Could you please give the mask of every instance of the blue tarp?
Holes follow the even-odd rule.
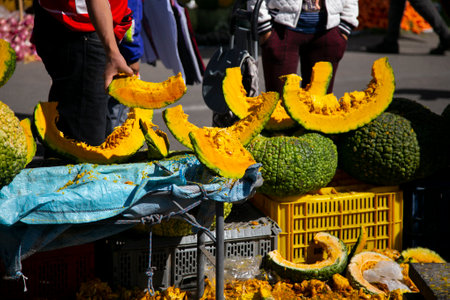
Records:
[[[207,203],[244,201],[263,183],[258,164],[249,167],[244,177],[238,181],[212,175],[191,153],[170,159],[153,162],[105,165],[84,164],[25,169],[15,177],[11,183],[0,190],[0,257],[7,268],[8,276],[16,277],[21,275],[21,260],[39,251],[43,251],[87,243],[109,236],[129,228],[132,224],[118,225],[104,221],[116,218],[137,220],[150,215],[167,215],[180,209],[173,203],[175,201],[184,208],[200,200]]]

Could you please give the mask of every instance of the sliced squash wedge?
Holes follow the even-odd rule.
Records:
[[[314,94],[307,90],[300,88],[300,82],[301,78],[295,74],[291,74],[283,76],[285,82],[282,99],[287,112],[295,120],[306,129],[318,131],[329,134],[342,133],[356,129],[368,123],[374,119],[384,111],[388,107],[392,100],[395,88],[395,79],[393,71],[386,57],[377,60],[373,63],[372,70],[372,79],[364,91],[355,91],[350,93],[346,93],[338,100],[334,94],[320,95]]]
[[[223,86],[224,98],[230,110],[241,119],[248,115],[249,110],[253,107],[265,100],[259,96],[253,97],[248,97],[242,82],[242,74],[239,67],[234,67],[226,69],[226,75],[223,82]],[[316,95],[325,95],[332,75],[332,67],[330,62],[319,62],[313,67],[311,81],[305,89]],[[295,127],[297,124],[289,115],[286,111],[280,98],[270,118],[266,124],[264,129],[271,131],[275,131],[284,130]]]
[[[342,272],[347,265],[347,247],[340,239],[326,232],[318,232],[313,238],[308,247],[308,255],[306,263],[297,263],[286,260],[277,249],[268,253],[265,258],[264,263],[267,267],[274,270],[281,277],[295,282],[299,282],[311,279],[326,280],[330,279],[334,274]],[[317,249],[322,249],[322,251],[317,251]]]
[[[259,97],[263,100],[259,104],[249,109],[248,114],[240,120],[225,129],[237,137],[245,147],[246,145],[263,130],[265,125],[268,121],[278,102],[279,93],[273,92],[266,93],[262,93]],[[190,149],[193,150],[193,146],[189,137],[190,132],[199,128],[199,127],[188,121],[188,115],[183,112],[182,104],[168,108],[163,111],[163,118],[168,128],[172,134],[181,144]]]
[[[57,128],[56,123],[59,116],[57,109],[57,102],[41,102],[36,105],[34,112],[34,124],[39,137],[45,145],[63,156],[80,163],[84,162],[88,163],[107,164],[121,162],[125,161],[138,151],[143,145],[145,141],[144,136],[139,124],[139,119],[150,120],[154,114],[152,110],[132,108],[128,114],[128,117],[121,126],[116,127],[100,146],[92,146],[76,140],[65,137],[63,133]]]
[[[37,145],[32,132],[32,127],[31,121],[29,118],[25,118],[20,121],[20,125],[21,125],[24,131],[26,137],[27,149],[26,164],[29,164],[33,159],[36,153],[37,149]]]
[[[161,159],[167,157],[169,154],[170,145],[169,140],[167,134],[158,128],[158,126],[149,121],[145,121],[141,119],[139,121],[141,129],[143,132],[146,143],[148,148],[147,153],[147,157],[150,159]]]
[[[108,94],[121,103],[129,107],[136,107],[150,109],[157,109],[165,107],[176,102],[186,93],[187,89],[181,73],[170,77],[166,80],[162,82],[147,82],[140,79],[137,75],[129,76],[118,76],[112,81],[108,88]]]
[[[251,154],[244,147],[238,138],[227,130],[220,128],[211,127],[209,128],[201,128],[191,131],[189,134],[193,148],[200,162],[217,174],[223,177],[239,179],[243,177],[248,167],[256,163]]]

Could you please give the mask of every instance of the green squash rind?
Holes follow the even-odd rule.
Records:
[[[432,175],[439,170],[446,167],[450,162],[450,138],[445,138],[448,134],[450,127],[450,123],[446,123],[445,116],[436,114],[424,105],[416,101],[407,98],[395,97],[386,111],[395,114],[404,118],[410,122],[412,128],[416,134],[417,139],[420,149],[420,162],[418,167],[414,176],[415,179],[425,178]]]
[[[293,282],[300,282],[304,280],[316,279],[321,280],[327,280],[337,273],[342,273],[346,268],[348,261],[348,251],[346,245],[338,238],[326,232],[319,232],[314,236],[314,240],[322,241],[324,236],[333,240],[333,244],[329,245],[323,244],[324,250],[327,251],[326,247],[329,247],[330,251],[338,251],[339,254],[333,262],[326,266],[319,266],[320,262],[309,264],[303,263],[290,265],[285,263],[287,261],[278,259],[277,249],[270,252],[264,257],[264,266],[275,271],[280,276]]]
[[[264,129],[272,114],[279,100],[279,94],[275,92],[269,92],[265,93],[261,93],[260,97],[264,99],[260,105],[251,110],[249,114],[245,117],[239,120],[226,129],[237,135],[239,139],[244,146],[248,144]]]
[[[161,159],[167,157],[169,153],[170,145],[169,140],[166,133],[158,129],[155,124],[156,128],[151,127],[153,124],[140,119],[139,122],[142,131],[148,148],[147,153],[147,158],[152,159]],[[161,144],[158,143],[161,142]]]
[[[13,74],[15,70],[17,57],[15,52],[13,48],[11,47],[10,43],[3,39],[0,39],[0,64],[2,64],[2,66],[0,66],[0,87],[1,87],[6,84]]]
[[[126,125],[129,120],[133,122],[132,134],[135,134],[135,140],[130,141],[126,136],[118,142],[122,147],[112,149],[109,154],[102,147],[106,142],[98,146],[90,146],[85,143],[64,137],[64,134],[57,129],[56,125],[56,121],[58,117],[57,106],[57,102],[40,102],[35,106],[34,113],[34,126],[37,137],[43,144],[57,153],[66,158],[78,163],[85,163],[106,164],[126,162],[144,145],[145,141],[144,136],[138,122],[140,118],[149,118],[154,113],[150,110],[146,110],[135,108],[128,113],[128,117],[121,126],[116,127],[112,133],[105,140],[114,135],[116,131],[119,132]],[[131,119],[130,115],[135,115]],[[44,124],[39,123],[44,121]]]
[[[19,172],[26,167],[27,147],[26,136],[18,118],[16,117],[14,112],[4,103],[0,101],[0,188],[10,183]]]
[[[417,178],[417,173],[420,169],[421,159],[421,146],[415,129],[411,121],[399,115],[388,112],[384,112],[378,117],[363,127],[340,136],[338,144],[339,162],[341,168],[351,176],[361,181],[377,185],[398,185],[412,180]]]
[[[170,108],[166,108],[163,112],[163,119],[167,127],[174,137],[179,142],[188,149],[193,150],[193,146],[189,137],[189,132],[193,130],[200,128],[188,121],[189,115],[183,112],[182,105],[178,105]]]
[[[353,288],[358,289],[362,289],[365,293],[374,295],[384,293],[364,279],[362,274],[361,267],[364,263],[370,262],[389,261],[393,261],[392,259],[384,255],[377,252],[371,251],[365,251],[359,253],[352,257],[348,264],[347,269],[346,276]]]
[[[395,89],[395,78],[393,70],[386,57],[377,60],[373,63],[372,70],[372,79],[365,90],[361,92],[356,91],[346,94],[338,100],[332,101],[334,105],[340,106],[339,110],[332,113],[322,113],[322,107],[320,108],[321,113],[317,113],[310,107],[309,103],[315,103],[317,99],[327,97],[331,99],[335,98],[333,94],[329,94],[322,97],[314,95],[305,89],[300,89],[300,82],[301,78],[295,74],[291,74],[283,76],[285,80],[282,97],[284,105],[288,114],[303,127],[309,130],[318,131],[327,134],[333,134],[344,133],[358,128],[368,123],[377,117],[388,107],[392,100]],[[355,107],[353,103],[358,103]]]
[[[214,132],[215,128],[202,128],[190,132],[189,135],[195,153],[200,162],[213,172],[223,177],[235,179],[239,179],[243,177],[248,167],[256,163],[250,153],[244,147],[237,137],[229,132],[225,129],[221,129],[221,133],[220,135],[226,139],[224,144],[234,146],[229,155],[223,155],[213,142],[216,135]],[[216,163],[212,160],[217,160],[217,157],[221,159]],[[212,131],[214,135],[210,135]]]
[[[20,123],[24,131],[26,137],[27,143],[27,155],[26,164],[28,165],[33,159],[36,153],[37,149],[37,145],[33,135],[32,128],[32,124],[30,118],[26,118],[22,120],[21,119]]]
[[[245,109],[242,108],[250,105],[246,102],[254,102],[257,97],[246,97],[247,93],[242,83],[242,74],[239,67],[228,68],[223,83],[224,98],[229,108],[235,115],[241,119],[246,117]],[[310,91],[316,95],[325,95],[327,91],[332,75],[332,66],[330,62],[318,62],[313,68],[311,77],[311,81],[304,90]],[[272,114],[266,122],[264,129],[267,131],[279,131],[288,130],[297,126],[297,122],[292,120],[283,107],[280,99],[272,112],[272,113],[277,112],[282,119],[278,121]],[[236,99],[240,100],[236,104]],[[236,92],[236,96],[232,95]]]
[[[307,133],[299,137],[287,136],[264,137],[260,136],[256,137],[247,147],[257,162],[262,164],[261,171],[264,181],[262,186],[258,188],[258,192],[273,196],[283,196],[301,195],[311,191],[320,189],[328,184],[334,176],[338,165],[338,158],[337,147],[331,139],[319,133]]]
[[[121,103],[129,107],[136,107],[144,109],[158,109],[163,108],[176,102],[186,93],[187,89],[181,73],[178,73],[177,75],[169,77],[168,79],[162,82],[147,82],[140,79],[137,75],[129,76],[117,76],[108,87],[108,94]]]

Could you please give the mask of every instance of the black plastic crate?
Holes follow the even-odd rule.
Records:
[[[191,288],[196,286],[197,260],[197,235],[191,235],[178,238],[153,236],[151,264],[153,268],[153,288],[162,289],[175,285],[183,288]],[[234,222],[225,224],[224,241],[224,249],[225,257],[254,257],[259,255],[263,256],[270,251],[275,249],[277,243],[278,225],[266,217],[262,217],[254,222]],[[147,273],[149,258],[149,242],[148,238],[143,237],[138,239],[125,239],[109,240],[112,251],[112,285],[130,288],[136,287],[147,288],[148,278]],[[215,255],[215,245],[207,236],[205,247],[211,254]]]
[[[450,248],[449,243],[445,242],[446,237],[450,236],[450,178],[447,176],[433,176],[435,177],[415,181],[402,185],[404,200],[404,215],[403,238],[403,249],[414,247],[425,247],[434,250],[447,260],[450,260]]]

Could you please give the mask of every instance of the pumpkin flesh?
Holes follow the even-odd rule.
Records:
[[[139,121],[141,129],[144,135],[145,140],[148,148],[147,155],[149,159],[161,159],[169,155],[169,151],[170,145],[167,134],[158,128],[158,126],[154,124],[150,121],[145,121],[141,119]]]
[[[289,115],[301,125],[307,129],[314,130],[329,134],[337,133],[341,133],[356,129],[368,123],[379,115],[388,107],[392,100],[395,87],[395,79],[392,69],[386,57],[375,61],[372,67],[372,79],[364,91],[356,91],[346,94],[338,100],[333,94],[329,94],[321,96],[315,95],[306,90],[299,87],[301,78],[294,74],[283,76],[285,83],[283,90],[283,99],[284,105]]]
[[[264,100],[247,110],[249,114],[225,129],[238,138],[245,147],[249,142],[261,132],[269,119],[277,104],[279,95],[275,92],[269,92],[267,93],[262,93],[259,97]],[[188,121],[188,115],[183,112],[182,105],[177,105],[177,106],[165,109],[163,113],[163,118],[167,126],[175,138],[183,145],[192,150],[193,148],[189,135],[190,132],[200,128]]]
[[[33,136],[31,125],[31,122],[29,118],[26,118],[22,120],[21,119],[20,124],[23,128],[26,139],[27,149],[26,164],[30,163],[34,157],[36,153],[37,147],[35,140]]]
[[[182,76],[180,72],[177,75],[169,77],[168,79],[162,82],[147,82],[140,79],[137,75],[129,76],[119,76],[112,81],[108,88],[108,93],[119,102],[129,107],[136,107],[150,109],[158,109],[167,106],[176,102],[185,94],[187,89]]]
[[[230,110],[241,119],[248,115],[251,108],[258,105],[263,101],[266,100],[259,95],[255,97],[248,97],[245,89],[242,83],[242,74],[239,67],[235,67],[226,69],[226,74],[223,83],[224,98]],[[332,67],[330,62],[319,62],[313,67],[311,81],[306,88],[306,90],[315,95],[325,95],[328,88],[332,73]],[[280,99],[265,126],[265,129],[274,131],[288,129],[294,127],[296,123],[285,110],[283,103]]]
[[[14,72],[16,67],[16,58],[17,60],[16,54],[14,50],[11,46],[9,42],[5,40],[0,38],[0,87],[4,85],[10,78]]]
[[[239,179],[243,177],[248,167],[256,163],[252,156],[243,146],[237,137],[225,129],[212,127],[208,127],[204,128],[200,128],[190,132],[189,135],[195,152],[199,160],[206,166],[214,172],[223,177]]]
[[[337,273],[341,273],[345,268],[347,264],[347,248],[341,240],[331,234],[324,232],[319,232],[314,237],[308,248],[322,248],[326,254],[324,258],[321,260],[314,261],[314,258],[308,258],[306,259],[314,262],[310,263],[297,263],[289,261],[282,257],[280,252],[276,250],[269,252],[266,258],[268,265],[276,271],[280,276],[297,282],[310,279],[327,280]]]
[[[148,110],[136,108],[132,108],[128,114],[128,117],[121,126],[116,127],[113,132],[109,135],[101,145],[96,146],[92,146],[80,141],[65,137],[63,132],[58,129],[56,125],[59,115],[57,108],[57,102],[42,102],[37,104],[34,113],[35,125],[37,132],[43,143],[56,152],[77,162],[95,163],[100,164],[107,164],[125,161],[142,147],[145,140],[139,124],[140,119],[148,120],[152,118],[153,114],[153,110]]]
[[[270,119],[272,114],[276,107],[279,102],[279,97],[278,93],[274,92],[266,92],[257,97],[263,99],[258,104],[249,108],[247,115],[226,129],[237,136],[241,142],[244,146],[251,142],[251,140],[259,134],[263,130],[265,125]]]
[[[183,145],[189,149],[193,151],[193,147],[189,136],[189,132],[200,128],[188,121],[189,115],[184,113],[182,105],[178,105],[173,107],[165,109],[163,112],[163,118],[169,130],[176,139]]]
[[[374,267],[379,261],[394,261],[390,258],[382,254],[376,252],[370,251],[366,251],[355,255],[350,261],[347,270],[347,277],[354,288],[358,289],[362,288],[366,293],[373,294],[383,294],[384,292],[378,288],[367,281],[363,276],[363,272]]]

